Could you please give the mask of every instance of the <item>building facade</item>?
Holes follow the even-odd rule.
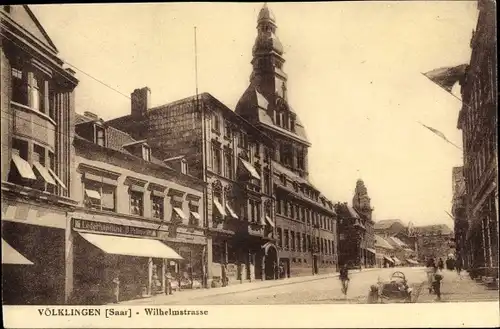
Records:
[[[474,31],[471,41],[472,54],[464,79],[461,84],[461,92],[463,105],[459,114],[458,127],[463,133],[464,173],[466,184],[466,217],[468,221],[466,267],[480,271],[479,275],[491,276],[498,278],[498,187],[497,183],[498,175],[497,129],[497,104],[498,94],[497,83],[496,12],[496,2],[489,0],[478,0],[479,13],[476,31]]]
[[[365,223],[365,219],[360,216],[353,208],[345,202],[346,203],[337,203],[334,208],[337,215],[338,250],[338,262],[340,266],[346,265],[352,268],[359,268],[364,266],[364,255],[363,248],[365,244],[366,227]]]
[[[419,262],[423,264],[430,258],[433,258],[437,261],[440,257],[444,262],[450,253],[454,253],[455,249],[454,242],[454,233],[446,224],[435,224],[437,225],[418,226],[414,228],[415,233],[414,233],[416,241],[416,251]]]
[[[27,5],[2,5],[0,11],[1,44],[0,49],[1,75],[0,92],[1,120],[2,216],[2,254],[3,304],[63,304],[65,300],[65,238],[67,223],[66,216],[75,206],[71,193],[71,165],[74,154],[72,143],[74,131],[71,123],[74,116],[74,90],[78,83],[73,71],[64,68],[56,47]]]
[[[374,266],[376,262],[375,256],[376,252],[375,248],[374,226],[374,222],[372,218],[373,209],[371,206],[371,202],[364,182],[361,179],[356,182],[356,185],[352,203],[354,210],[359,214],[363,221],[365,228],[361,249],[363,266],[368,267]]]
[[[156,158],[145,140],[137,141],[127,134],[107,125],[93,114],[86,112],[85,116],[77,115],[75,129],[75,169],[73,176],[72,194],[78,205],[68,216],[66,259],[67,263],[66,270],[68,298],[72,303],[97,304],[113,302],[113,280],[119,279],[119,301],[139,298],[156,294],[165,294],[167,286],[184,288],[201,287],[206,270],[204,257],[207,243],[203,228],[203,198],[204,184],[200,179],[187,175],[186,170],[177,171]]]
[[[149,103],[150,92],[148,88],[134,90],[132,97],[131,115],[109,121],[110,125],[126,131],[136,138],[147,140],[152,149],[168,162],[180,154],[185,157],[191,174],[207,182],[204,201],[206,209],[204,226],[208,237],[207,259],[208,269],[208,286],[217,286],[254,280],[275,279],[277,275],[278,263],[278,255],[275,243],[275,226],[272,178],[273,170],[273,142],[252,125],[212,96],[206,93],[154,108],[150,108]]]
[[[284,49],[276,33],[277,28],[275,16],[265,4],[257,17],[257,36],[252,51],[253,58],[251,62],[252,68],[249,85],[237,104],[235,112],[263,131],[276,144],[272,156],[274,173],[272,177],[276,199],[276,223],[279,245],[279,257],[284,276],[297,275],[308,275],[336,269],[336,223],[334,205],[309,181],[308,156],[308,149],[311,145],[306,136],[305,129],[296,112],[289,103],[287,88],[287,75],[284,71]]]
[[[453,197],[452,202],[452,214],[454,221],[454,229],[455,235],[454,239],[455,245],[455,260],[462,264],[467,264],[467,249],[466,245],[467,239],[468,223],[466,217],[466,206],[465,183],[465,178],[463,174],[463,166],[459,167],[454,167],[452,171],[452,193]]]

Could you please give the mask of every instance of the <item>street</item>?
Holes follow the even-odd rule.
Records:
[[[198,293],[194,291],[186,293],[186,299],[180,296],[186,292],[181,292],[176,296],[162,296],[142,301],[129,302],[136,305],[146,303],[150,305],[154,304],[159,305],[163,304],[176,305],[188,304],[193,305],[231,305],[294,304],[318,304],[349,303],[353,304],[366,303],[368,292],[371,285],[376,284],[379,278],[383,281],[389,280],[391,274],[395,271],[402,271],[416,293],[418,286],[427,278],[423,268],[406,268],[398,268],[366,269],[362,271],[354,270],[350,271],[350,284],[346,298],[341,292],[341,285],[338,277],[326,277],[321,279],[290,283],[282,281],[277,285],[269,287],[258,287],[244,291],[236,292],[224,291],[228,288],[211,289],[212,295],[202,295],[202,290]]]

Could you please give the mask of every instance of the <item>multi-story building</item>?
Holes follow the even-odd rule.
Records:
[[[434,225],[418,226],[414,228],[415,233],[414,233],[416,241],[416,251],[418,259],[421,263],[425,264],[426,260],[433,257],[437,261],[440,257],[444,262],[449,254],[454,252],[454,233],[446,224],[436,224]]]
[[[463,167],[454,167],[452,173],[452,179],[453,183],[452,188],[452,193],[453,197],[452,204],[452,213],[454,221],[454,229],[455,235],[454,239],[455,245],[455,260],[462,264],[467,264],[467,256],[466,239],[468,227],[468,223],[466,219],[465,180],[463,173]]]
[[[275,142],[275,151],[272,157],[274,170],[273,181],[276,199],[276,223],[279,240],[279,257],[287,276],[316,273],[336,268],[336,224],[334,207],[308,179],[309,174],[308,161],[308,149],[311,145],[307,138],[304,126],[301,122],[297,113],[289,103],[287,88],[287,75],[284,71],[284,49],[276,33],[276,18],[265,4],[259,13],[257,21],[257,36],[252,52],[253,58],[251,62],[253,68],[250,79],[250,84],[239,100],[235,112],[256,126]]]
[[[347,265],[350,267],[359,267],[364,266],[364,255],[363,250],[365,239],[366,230],[365,219],[360,216],[351,206],[345,202],[335,204],[334,208],[337,215],[338,249],[338,262],[340,266]]]
[[[74,155],[72,145],[73,136],[74,90],[78,83],[73,71],[64,68],[63,62],[58,56],[58,50],[33,13],[27,5],[1,5],[0,12],[1,43],[0,50],[1,75],[0,90],[1,123],[2,229],[2,302],[6,304],[61,304],[65,302],[66,230],[67,224],[66,213],[75,206],[71,193],[71,162]]]
[[[497,85],[496,6],[495,0],[478,0],[479,13],[476,31],[473,34],[471,41],[472,54],[464,79],[461,83],[461,92],[463,105],[459,114],[458,127],[463,133],[464,174],[466,183],[466,217],[469,222],[469,228],[467,234],[467,266],[478,274],[498,278],[498,222],[498,168],[497,137],[497,100],[498,94]]]
[[[374,248],[375,244],[374,229],[374,223],[372,216],[373,209],[371,206],[371,202],[364,182],[361,179],[356,182],[356,186],[352,202],[354,210],[362,217],[365,228],[364,235],[362,241],[361,250],[363,262],[363,266],[368,267],[374,266],[376,262],[375,256],[376,252]]]
[[[208,239],[206,255],[208,266],[208,285],[215,286],[258,279],[275,279],[278,266],[278,257],[275,241],[272,175],[273,171],[272,155],[274,146],[272,140],[247,121],[212,96],[206,93],[153,108],[150,107],[150,91],[147,87],[133,91],[131,114],[108,122],[112,126],[124,130],[137,139],[146,140],[154,151],[168,161],[172,161],[179,154],[184,156],[192,174],[207,183],[204,200],[206,212],[204,225]]]
[[[166,293],[167,276],[171,285],[185,288],[200,287],[206,270],[204,257],[207,243],[203,228],[203,181],[189,175],[187,166],[181,166],[180,171],[169,166],[167,162],[158,159],[146,141],[133,139],[130,135],[107,125],[91,112],[76,116],[74,145],[75,149],[75,169],[73,173],[72,197],[78,202],[75,208],[68,216],[70,226],[67,231],[66,264],[67,290],[71,301],[77,303],[104,303],[113,301],[112,284],[115,277],[120,281],[119,301]]]

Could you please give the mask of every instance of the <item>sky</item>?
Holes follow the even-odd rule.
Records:
[[[371,199],[374,221],[397,218],[415,225],[446,224],[453,228],[453,223],[445,211],[451,212],[452,188],[452,167],[462,165],[462,152],[421,126],[419,121],[444,133],[448,139],[461,147],[463,138],[456,125],[461,102],[420,74],[441,67],[468,63],[470,56],[470,39],[477,20],[477,6],[475,1],[438,1],[364,2],[268,3],[277,20],[277,34],[285,49],[284,71],[288,74],[288,99],[305,126],[312,146],[309,151],[309,169],[311,182],[331,200],[351,203],[356,181],[363,178]],[[77,70],[77,77],[80,81],[76,94],[76,112],[91,111],[106,120],[129,114],[131,100],[121,94],[129,95],[134,89],[148,86],[152,90],[152,106],[164,104],[195,94],[194,26],[197,32],[198,66],[198,84],[200,92],[208,92],[233,109],[248,85],[251,71],[251,50],[256,37],[256,19],[262,3],[154,3],[156,4],[42,5],[30,6],[59,50],[61,57],[70,64],[122,93],[116,92]],[[459,87],[455,86],[453,93],[459,96]]]

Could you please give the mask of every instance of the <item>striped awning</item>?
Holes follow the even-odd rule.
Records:
[[[370,248],[366,248],[366,250],[374,254],[376,254],[376,251],[374,249]]]
[[[33,265],[33,263],[2,239],[2,264],[24,265]]]

